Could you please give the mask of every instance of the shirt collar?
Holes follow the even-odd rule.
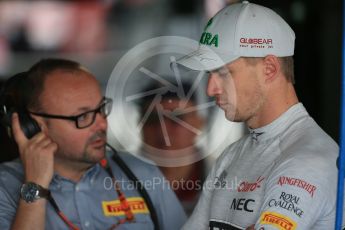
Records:
[[[253,141],[258,142],[264,141],[269,139],[278,137],[279,135],[297,120],[301,118],[309,115],[306,110],[302,104],[303,103],[297,103],[289,108],[289,109],[272,122],[269,124],[259,128],[255,129],[253,129],[249,128],[250,135]]]

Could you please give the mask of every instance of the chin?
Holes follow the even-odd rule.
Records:
[[[90,162],[96,163],[98,162],[105,157],[105,146],[97,148],[90,148],[87,152],[87,157]]]
[[[98,156],[102,158],[104,158],[105,154],[105,149],[106,151],[105,145],[104,147],[95,149],[92,150],[93,154],[93,155]]]
[[[234,122],[242,122],[245,120],[241,118],[238,114],[238,113],[231,112],[229,113],[225,112],[225,116],[227,120]]]
[[[228,112],[230,111],[224,111],[225,116],[227,120],[232,121],[234,122],[236,119],[235,113],[232,111]]]

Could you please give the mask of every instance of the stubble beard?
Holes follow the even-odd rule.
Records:
[[[239,113],[238,108],[232,104],[229,104],[225,107],[227,108],[222,108],[224,111],[226,119],[233,122],[241,122],[241,119],[238,117]]]
[[[263,105],[264,105],[265,99],[261,89],[259,87],[254,93],[254,94],[250,100],[249,106],[240,111],[238,106],[233,105],[235,104],[228,103],[227,108],[223,109],[225,113],[227,120],[234,122],[247,122],[257,115],[258,112]]]
[[[86,143],[83,151],[82,158],[81,160],[85,163],[88,163],[93,164],[97,163],[102,159],[105,157],[106,147],[106,132],[104,131],[105,132],[101,131],[103,132],[98,132],[91,136]],[[91,143],[97,139],[99,138],[101,138],[104,140],[104,144],[100,146],[95,147],[91,146]]]
[[[94,147],[90,145],[95,139],[100,138],[104,138],[105,141],[106,139],[106,133],[104,132],[98,132],[93,135],[87,140],[81,153],[71,152],[67,150],[67,151],[63,148],[58,148],[56,155],[57,158],[65,162],[70,162],[76,164],[81,163],[79,164],[92,165],[98,163],[99,161],[105,157],[106,144],[103,145],[99,147]]]

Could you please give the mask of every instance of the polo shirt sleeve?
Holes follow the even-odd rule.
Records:
[[[333,166],[328,162],[317,156],[311,159],[309,154],[308,159],[301,157],[296,157],[288,159],[274,168],[270,176],[267,181],[263,204],[260,211],[259,217],[255,225],[255,229],[263,229],[267,230],[276,229],[297,229],[301,230],[314,229],[330,229],[334,228],[337,176],[334,172],[337,171],[329,167],[335,167],[335,161]],[[319,226],[314,226],[317,221]],[[304,163],[308,161],[308,164]]]

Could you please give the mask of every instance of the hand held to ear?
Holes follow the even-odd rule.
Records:
[[[44,132],[40,132],[34,136],[30,139],[27,139],[22,130],[19,123],[18,114],[14,113],[12,117],[12,124],[13,134],[19,148],[20,157],[22,161],[24,169],[25,175],[25,181],[35,182],[43,187],[48,188],[50,183],[53,176],[54,168],[54,155],[57,150],[57,144],[52,141]]]

